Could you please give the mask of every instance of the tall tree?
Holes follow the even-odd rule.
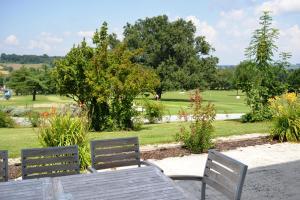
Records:
[[[161,85],[155,90],[160,97],[164,90],[179,89],[183,89],[204,88],[208,86],[216,70],[216,65],[219,59],[209,54],[214,50],[211,46],[205,39],[205,37],[201,36],[195,37],[195,33],[196,29],[192,22],[181,19],[171,22],[169,21],[167,15],[150,18],[140,19],[133,24],[127,24],[124,31],[125,41],[127,42],[130,49],[142,49],[143,53],[139,56],[135,58],[135,61],[153,69],[160,76]]]
[[[279,33],[278,29],[272,28],[272,18],[269,12],[263,12],[263,14],[259,20],[260,27],[254,33],[251,40],[250,44],[248,48],[246,48],[245,54],[251,62],[245,63],[247,68],[250,69],[251,73],[256,75],[251,78],[250,76],[249,82],[243,82],[247,98],[247,103],[251,108],[251,112],[253,116],[257,115],[261,116],[268,111],[267,107],[268,99],[281,94],[287,89],[286,78],[286,70],[284,67],[283,62],[274,62],[273,59],[274,52],[278,50],[274,40],[278,39]],[[272,116],[268,114],[267,116]],[[261,119],[260,117],[257,118]]]
[[[85,41],[76,47],[72,48],[65,58],[58,61],[53,74],[57,83],[59,93],[69,96],[78,102],[87,106],[91,122],[92,128],[96,131],[111,129],[125,129],[132,128],[132,118],[135,114],[133,107],[133,100],[138,94],[144,91],[150,91],[160,83],[154,72],[145,68],[138,64],[132,62],[133,58],[138,55],[139,51],[129,51],[125,43],[120,43],[112,48],[108,48],[110,44],[110,39],[107,33],[107,23],[103,23],[102,27],[96,31],[93,38],[94,48],[88,46]]]

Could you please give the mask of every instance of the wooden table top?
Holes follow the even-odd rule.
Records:
[[[100,199],[103,200],[114,200],[118,199],[127,200],[137,199],[149,200],[166,199],[170,200],[189,199],[193,199],[186,195],[180,187],[176,186],[175,183],[155,167],[138,167],[136,168],[124,169],[113,171],[109,171],[90,174],[85,174],[65,176],[52,178],[44,178],[0,183],[0,199],[19,200],[33,200],[37,199],[50,200],[54,199],[67,200]]]

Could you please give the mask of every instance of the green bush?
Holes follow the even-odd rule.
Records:
[[[212,139],[212,134],[214,129],[212,123],[215,118],[216,113],[214,105],[209,103],[205,106],[202,106],[202,99],[199,90],[196,90],[194,95],[191,99],[192,103],[192,116],[194,120],[190,125],[190,130],[187,130],[183,125],[180,129],[180,132],[175,135],[175,140],[183,142],[184,146],[192,152],[197,153],[205,152],[206,151],[213,146]]]
[[[33,111],[31,112],[27,115],[28,119],[30,122],[33,128],[34,127],[39,127],[41,123],[40,113],[39,112],[35,112]]]
[[[3,127],[11,128],[15,126],[15,124],[12,118],[6,113],[0,110],[0,128],[5,128]]]
[[[269,99],[270,105],[270,107],[273,114],[273,127],[271,131],[271,135],[274,139],[278,139],[281,141],[299,142],[300,140],[300,103],[295,93],[288,93],[270,100]]]
[[[41,144],[46,147],[65,146],[74,145],[78,145],[79,149],[79,156],[81,165],[81,169],[85,169],[89,166],[90,162],[89,150],[88,145],[88,123],[85,117],[72,117],[70,113],[63,115],[58,115],[54,113],[50,113],[47,117],[43,118],[42,124],[38,130],[38,137]]]
[[[265,107],[257,111],[252,111],[243,115],[241,118],[241,120],[243,123],[252,122],[256,122],[268,120],[272,119],[272,114],[268,106]]]
[[[149,120],[149,123],[155,123],[161,120],[163,120],[162,119],[164,112],[165,109],[162,103],[155,101],[144,100],[143,107],[144,105],[145,111],[145,118]]]

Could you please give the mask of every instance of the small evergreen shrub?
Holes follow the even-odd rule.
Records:
[[[183,125],[180,129],[180,132],[176,134],[175,139],[182,142],[187,149],[194,153],[201,153],[206,151],[213,146],[212,139],[212,134],[214,130],[212,123],[216,115],[216,111],[214,105],[210,103],[204,106],[202,104],[202,99],[199,90],[196,90],[194,95],[191,98],[191,104],[193,121],[191,121],[190,130],[186,129]]]
[[[89,166],[90,162],[88,143],[88,130],[89,126],[86,117],[77,117],[79,116],[72,117],[70,113],[67,113],[63,115],[56,114],[53,110],[48,113],[44,113],[44,116],[42,122],[38,131],[38,137],[41,144],[45,147],[65,146],[74,145],[78,145],[79,149],[79,156],[81,165],[81,169],[85,169]]]
[[[268,120],[272,119],[272,115],[271,111],[267,105],[266,107],[265,107],[260,110],[256,111],[252,111],[243,115],[241,118],[241,120],[243,123],[252,122],[256,122]]]
[[[273,127],[271,130],[271,135],[274,139],[278,139],[281,141],[299,142],[300,140],[300,102],[295,93],[287,93],[283,95],[269,100],[270,104],[270,106],[273,116]]]
[[[164,108],[163,104],[157,101],[153,101],[145,100],[143,104],[143,105],[145,109],[145,118],[149,120],[149,123],[155,123],[161,120],[163,120],[162,119],[164,112]]]
[[[0,128],[11,128],[15,126],[14,120],[6,113],[0,110]]]

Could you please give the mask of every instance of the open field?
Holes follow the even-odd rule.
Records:
[[[11,67],[15,70],[16,70],[22,67],[22,66],[26,67],[30,67],[37,68],[41,67],[46,64],[42,63],[38,64],[28,64],[12,63],[0,63],[0,66],[4,66]]]
[[[188,127],[189,123],[185,122],[175,123],[154,124],[144,125],[142,130],[138,131],[134,131],[102,132],[93,132],[89,134],[89,139],[103,139],[123,137],[138,136],[142,145],[148,144],[169,143],[175,141],[174,136],[179,130],[181,125]],[[32,128],[0,128],[0,149],[8,149],[10,157],[20,157],[20,150],[24,148],[29,148],[40,147],[36,131]],[[243,124],[238,121],[215,121],[214,124],[215,130],[214,137],[236,135],[246,134],[253,133],[265,133],[269,131],[270,122],[250,123]]]

